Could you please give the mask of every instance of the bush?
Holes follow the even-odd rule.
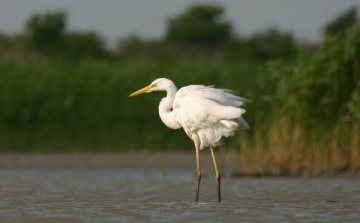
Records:
[[[168,27],[165,39],[172,42],[176,42],[192,44],[206,44],[211,45],[220,43],[229,40],[232,36],[232,31],[231,24],[226,21],[222,21],[222,16],[224,11],[221,7],[217,6],[209,5],[194,5],[182,14],[169,20],[168,23]]]
[[[360,22],[344,32],[333,36],[328,36],[314,54],[308,58],[301,58],[293,63],[280,66],[272,64],[270,71],[273,82],[276,87],[273,94],[273,99],[279,108],[279,110],[287,111],[288,115],[302,113],[304,122],[309,127],[322,130],[328,130],[346,120],[353,125],[358,125],[360,121],[359,116],[358,104],[360,81]]]
[[[42,14],[36,14],[32,15],[26,23],[26,31],[28,38],[29,43],[31,47],[34,47],[41,50],[45,52],[49,52],[54,51],[53,46],[60,42],[66,28],[66,13],[62,11],[57,11],[55,12],[49,12]]]

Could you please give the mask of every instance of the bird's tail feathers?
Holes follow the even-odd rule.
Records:
[[[240,116],[240,117],[237,118],[237,121],[240,126],[241,127],[245,129],[250,129],[250,127],[244,118]]]

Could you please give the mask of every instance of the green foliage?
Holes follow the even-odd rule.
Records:
[[[0,33],[0,50],[6,50],[10,48],[11,48],[11,39],[6,35],[2,33]]]
[[[153,40],[144,40],[134,35],[119,41],[119,61],[99,60],[110,56],[105,49],[103,39],[93,32],[66,32],[65,15],[59,12],[33,15],[27,24],[27,36],[33,46],[44,53],[34,59],[24,56],[17,60],[0,60],[0,103],[4,106],[0,111],[0,151],[25,151],[108,150],[141,148],[152,149],[175,149],[193,147],[192,143],[183,132],[167,129],[161,122],[158,116],[157,106],[164,93],[155,93],[128,99],[129,94],[159,77],[166,77],[174,80],[178,87],[191,84],[217,85],[217,87],[233,89],[235,94],[249,98],[252,102],[247,104],[245,118],[252,128],[247,131],[240,131],[243,140],[245,135],[247,144],[265,148],[269,145],[281,145],[285,148],[295,142],[303,142],[309,139],[316,141],[324,135],[329,137],[335,131],[347,130],[347,139],[351,137],[351,130],[360,131],[360,24],[356,24],[345,30],[328,36],[314,52],[294,58],[295,43],[291,34],[269,29],[246,38],[231,39],[231,25],[227,22],[221,22],[222,10],[219,6],[204,6],[193,7],[169,21],[167,41]],[[22,37],[14,38],[0,34],[0,49],[9,52],[21,45]],[[299,132],[297,140],[290,141],[294,125]],[[275,58],[284,59],[267,63],[267,73],[261,61]],[[229,145],[238,145],[238,137],[224,141]],[[279,135],[282,129],[291,136]],[[272,142],[266,142],[267,136],[271,136]],[[353,148],[357,145],[354,139]]]
[[[94,32],[74,32],[65,34],[62,42],[58,50],[58,53],[72,59],[96,58],[101,58],[109,56],[109,53],[105,49],[105,44],[103,40]]]
[[[245,38],[241,38],[230,41],[226,44],[226,59],[242,59],[264,61],[268,60],[281,59],[291,60],[293,58],[297,44],[291,34],[287,32],[283,32],[274,28],[271,28],[264,30]]]
[[[167,52],[167,44],[160,41],[152,40],[145,40],[136,35],[130,35],[129,37],[118,39],[117,51],[117,55],[119,59],[126,60],[155,60],[164,59],[165,57],[169,57],[169,55],[163,56],[163,54],[170,54]]]
[[[53,12],[48,12],[41,14],[33,14],[26,23],[26,33],[29,45],[36,50],[48,56],[57,56],[64,57],[68,59],[97,58],[109,57],[110,53],[105,48],[105,44],[102,38],[96,32],[67,32],[66,27],[66,22],[67,14],[62,11],[57,11]]]
[[[231,31],[232,31],[230,22],[222,21],[222,17],[224,10],[220,6],[208,5],[193,5],[186,11],[178,16],[173,18],[168,21],[168,27],[166,35],[166,40],[173,42],[179,42],[191,44],[215,44],[223,42],[229,40],[232,35]]]
[[[55,12],[49,12],[42,14],[36,14],[32,15],[26,23],[26,32],[28,36],[30,45],[36,48],[47,51],[51,51],[55,44],[57,44],[61,39],[65,31],[66,27],[66,13],[62,11],[57,11]]]
[[[193,60],[203,59],[208,60],[256,60],[261,61],[279,58],[291,59],[293,55],[296,44],[291,34],[286,32],[282,32],[273,27],[246,38],[244,37],[235,37],[232,32],[232,27],[231,23],[222,19],[224,11],[221,7],[212,5],[204,5],[196,5],[191,7],[179,15],[169,20],[165,40],[145,40],[135,35],[120,39],[118,42],[117,54],[121,59],[134,60],[181,60],[185,58]]]
[[[83,60],[72,63],[55,59],[47,60],[43,59],[32,62],[0,62],[0,103],[4,105],[0,112],[0,151],[60,151],[136,149],[145,148],[149,150],[193,148],[193,144],[182,130],[174,131],[164,126],[159,117],[157,109],[160,99],[165,96],[162,92],[147,94],[132,98],[128,98],[129,94],[142,87],[159,77],[167,77],[175,81],[178,87],[191,84],[201,84],[210,85],[215,84],[219,87],[233,89],[236,94],[248,97],[252,97],[254,85],[262,70],[257,64],[247,63],[218,63],[210,64],[206,62],[180,61],[176,63],[162,62],[132,62],[116,63],[94,60]],[[249,104],[246,117],[252,125],[251,119],[253,113]]]
[[[312,133],[317,132],[322,133],[329,132],[336,126],[345,124],[348,127],[359,126],[360,120],[359,98],[360,76],[360,22],[344,32],[338,34],[334,36],[328,36],[313,55],[308,58],[302,58],[289,64],[281,64],[273,63],[269,65],[270,79],[264,84],[273,86],[269,93],[271,99],[276,105],[279,111],[285,113],[288,117],[297,118],[299,114],[302,116],[300,120],[303,122],[304,126],[313,130]]]
[[[295,47],[295,43],[291,33],[281,32],[275,28],[270,28],[270,29],[259,32],[249,37],[245,42],[245,52],[249,58],[255,58],[263,60],[266,60],[279,58],[290,59],[293,53]]]
[[[326,24],[325,29],[325,34],[332,35],[334,35],[340,32],[342,32],[357,23],[358,19],[357,14],[357,7],[353,6],[352,7],[345,11],[341,13],[335,18],[331,21]]]
[[[295,55],[296,44],[291,34],[274,29],[270,29],[256,34],[247,38],[241,38],[237,40],[232,40],[222,44],[209,46],[203,45],[182,44],[163,41],[149,40],[145,40],[135,35],[130,36],[119,40],[117,54],[120,59],[133,60],[180,60],[184,59],[201,60],[231,61],[238,60],[249,60],[264,61],[272,59],[282,59],[291,60]]]
[[[139,55],[141,50],[142,52],[145,46],[146,42],[137,35],[131,35],[125,38],[122,38],[118,40],[117,51],[118,52],[120,57],[133,57],[133,55]]]

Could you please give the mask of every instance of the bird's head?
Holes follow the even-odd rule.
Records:
[[[164,91],[168,89],[170,87],[175,86],[173,82],[171,80],[164,78],[161,78],[154,80],[151,84],[129,95],[129,97],[135,96],[144,93],[149,93],[155,91]]]

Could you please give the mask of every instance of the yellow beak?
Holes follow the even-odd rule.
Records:
[[[135,96],[140,94],[145,93],[150,90],[153,86],[151,85],[148,86],[143,88],[129,95],[129,97]]]

